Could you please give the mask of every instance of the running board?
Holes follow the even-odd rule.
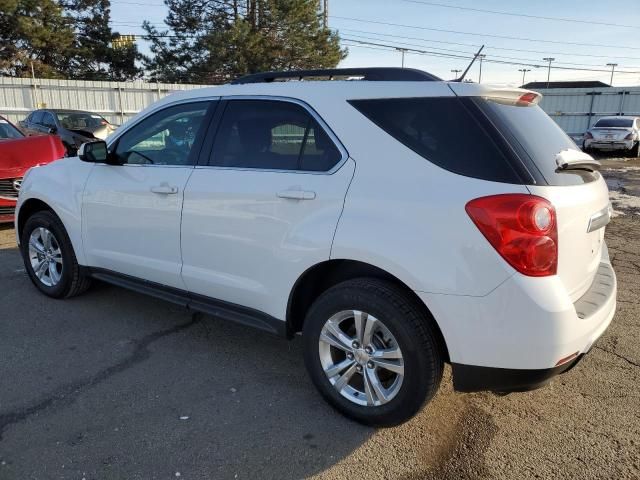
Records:
[[[173,303],[194,311],[201,312],[219,318],[255,328],[282,337],[287,337],[286,322],[278,319],[258,310],[209,297],[195,294],[182,290],[100,268],[87,268],[89,275],[93,278],[107,283]]]

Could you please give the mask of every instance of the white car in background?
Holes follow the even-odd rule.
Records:
[[[350,69],[269,73],[240,78],[234,84],[174,94],[149,107],[106,140],[83,145],[78,155],[30,171],[24,178],[17,207],[16,232],[28,275],[41,293],[62,299],[84,292],[95,278],[289,338],[301,333],[307,370],[316,387],[335,408],[362,423],[381,426],[395,425],[412,417],[437,391],[445,364],[450,362],[456,391],[519,391],[538,387],[576,364],[606,329],[616,309],[616,281],[603,236],[610,217],[608,191],[595,160],[585,153],[537,106],[539,94],[521,89],[494,89],[483,85],[443,81],[425,72],[407,69]],[[328,81],[296,80],[322,77]]]
[[[633,157],[640,157],[640,118],[629,116],[612,116],[600,118],[584,135],[584,140],[583,147],[586,152],[594,151],[607,152],[617,151]]]

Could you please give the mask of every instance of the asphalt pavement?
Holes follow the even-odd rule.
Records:
[[[375,430],[347,420],[332,410],[315,391],[304,370],[300,338],[290,342],[243,327],[193,313],[155,299],[97,282],[87,294],[61,302],[41,296],[28,281],[10,229],[0,230],[0,479],[292,479],[312,477],[322,479],[397,479],[489,478],[640,479],[640,210],[635,210],[637,162],[605,162],[605,174],[622,202],[614,204],[617,215],[607,229],[607,240],[619,282],[618,311],[610,328],[579,365],[541,390],[501,397],[490,393],[454,394],[448,368],[439,394],[416,418],[397,428]]]

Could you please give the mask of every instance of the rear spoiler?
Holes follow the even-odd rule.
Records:
[[[557,171],[572,170],[582,170],[595,171],[600,169],[601,163],[597,161],[587,154],[579,150],[571,149],[565,149],[556,154],[555,160],[558,167]]]
[[[542,97],[542,95],[536,92],[520,89],[492,89],[481,96],[484,98],[491,101],[502,104],[516,106],[533,106],[538,104]]]

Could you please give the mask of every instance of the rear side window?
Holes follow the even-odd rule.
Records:
[[[41,124],[42,122],[43,117],[44,113],[43,111],[37,111],[33,113],[32,113],[30,117],[30,122],[36,124]]]
[[[361,100],[353,100],[348,102],[388,134],[429,161],[449,171],[466,176],[486,180],[508,183],[522,183],[521,179],[511,165],[503,149],[498,146],[480,123],[476,120],[462,100],[456,97],[427,97],[423,98],[404,98]]]
[[[277,170],[330,171],[340,160],[342,156],[340,152],[317,121],[301,106],[290,102],[263,100],[230,100],[227,105],[217,133],[209,165],[228,167]]]

